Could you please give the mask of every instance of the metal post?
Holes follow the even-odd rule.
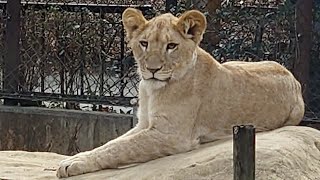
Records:
[[[83,72],[85,72],[84,68],[85,70],[85,61],[86,61],[84,45],[85,43],[84,39],[84,35],[82,33],[85,32],[84,27],[85,20],[84,19],[84,13],[85,12],[81,11],[81,23],[80,27],[81,32],[81,43],[82,45],[80,49],[81,50],[80,54],[81,54],[80,73],[80,94],[83,95],[84,95],[84,81],[85,73]]]
[[[297,43],[296,54],[296,58],[293,69],[293,73],[302,86],[304,100],[307,104],[308,98],[307,96],[308,90],[309,72],[311,55],[312,41],[312,28],[313,10],[312,12],[313,6],[313,0],[298,0],[296,4],[296,35]]]
[[[120,51],[120,68],[121,72],[120,70],[121,85],[120,92],[121,96],[125,96],[124,91],[126,84],[124,80],[124,76],[126,72],[122,72],[124,71],[124,66],[123,62],[125,55],[125,34],[123,25],[121,25],[121,34]]]
[[[6,51],[4,59],[4,91],[12,93],[18,92],[19,88],[19,79],[20,75],[19,71],[20,59],[20,43],[19,45],[20,37],[20,16],[21,4],[21,0],[11,0],[7,2],[7,17],[6,26],[5,41]],[[18,99],[4,99],[4,105],[18,105]]]
[[[239,126],[234,126],[233,129],[233,150],[234,170],[234,180],[254,180],[255,178],[255,128],[251,125],[243,125]]]
[[[67,88],[65,87],[67,83],[66,82],[66,63],[65,65],[66,60],[65,56],[66,52],[66,42],[65,38],[67,38],[62,35],[64,34],[60,34],[61,29],[58,28],[59,26],[60,25],[56,24],[57,28],[56,28],[57,48],[59,53],[58,52],[58,56],[60,59],[59,64],[60,62],[60,68],[61,68],[59,72],[60,80],[60,93],[63,94],[67,94]],[[62,24],[62,29],[65,29],[66,23],[66,19],[64,15],[63,18],[61,22]]]

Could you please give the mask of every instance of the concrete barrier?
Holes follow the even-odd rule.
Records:
[[[68,155],[72,155],[78,152],[92,149],[101,145],[112,139],[116,138],[130,129],[134,123],[132,115],[123,115],[111,113],[99,112],[90,112],[71,110],[30,107],[4,106],[0,106],[0,150],[15,150],[38,151],[45,151]]]

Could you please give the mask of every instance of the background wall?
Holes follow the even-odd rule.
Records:
[[[72,110],[55,109],[28,107],[6,106],[0,106],[0,150],[16,150],[39,151],[46,151],[55,152],[61,154],[72,155],[78,152],[92,149],[105,143],[121,135],[132,128],[133,119],[131,115],[122,115],[113,113],[93,112],[88,112]]]

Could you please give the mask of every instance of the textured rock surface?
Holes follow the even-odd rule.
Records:
[[[285,127],[274,131],[257,134],[256,141],[256,179],[275,180],[288,180],[320,179],[320,131],[306,127]],[[169,179],[180,180],[196,179],[233,180],[232,151],[232,138],[202,145],[199,149],[187,153],[170,156],[130,167],[113,170],[106,170],[74,177],[68,178],[71,180],[75,179],[79,180],[94,179],[126,179],[130,180],[135,179]],[[0,179],[56,179],[54,170],[57,166],[58,162],[67,156],[64,156],[52,153],[35,153],[19,151],[0,151]]]

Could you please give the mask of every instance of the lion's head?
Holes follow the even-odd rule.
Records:
[[[127,37],[134,56],[138,64],[139,72],[142,78],[147,81],[153,81],[157,83],[165,84],[169,81],[178,79],[184,76],[188,69],[193,66],[196,59],[196,55],[195,51],[201,39],[206,28],[206,17],[200,12],[195,10],[187,11],[178,18],[169,13],[158,16],[148,21],[144,17],[140,10],[129,8],[124,11],[122,18]]]

